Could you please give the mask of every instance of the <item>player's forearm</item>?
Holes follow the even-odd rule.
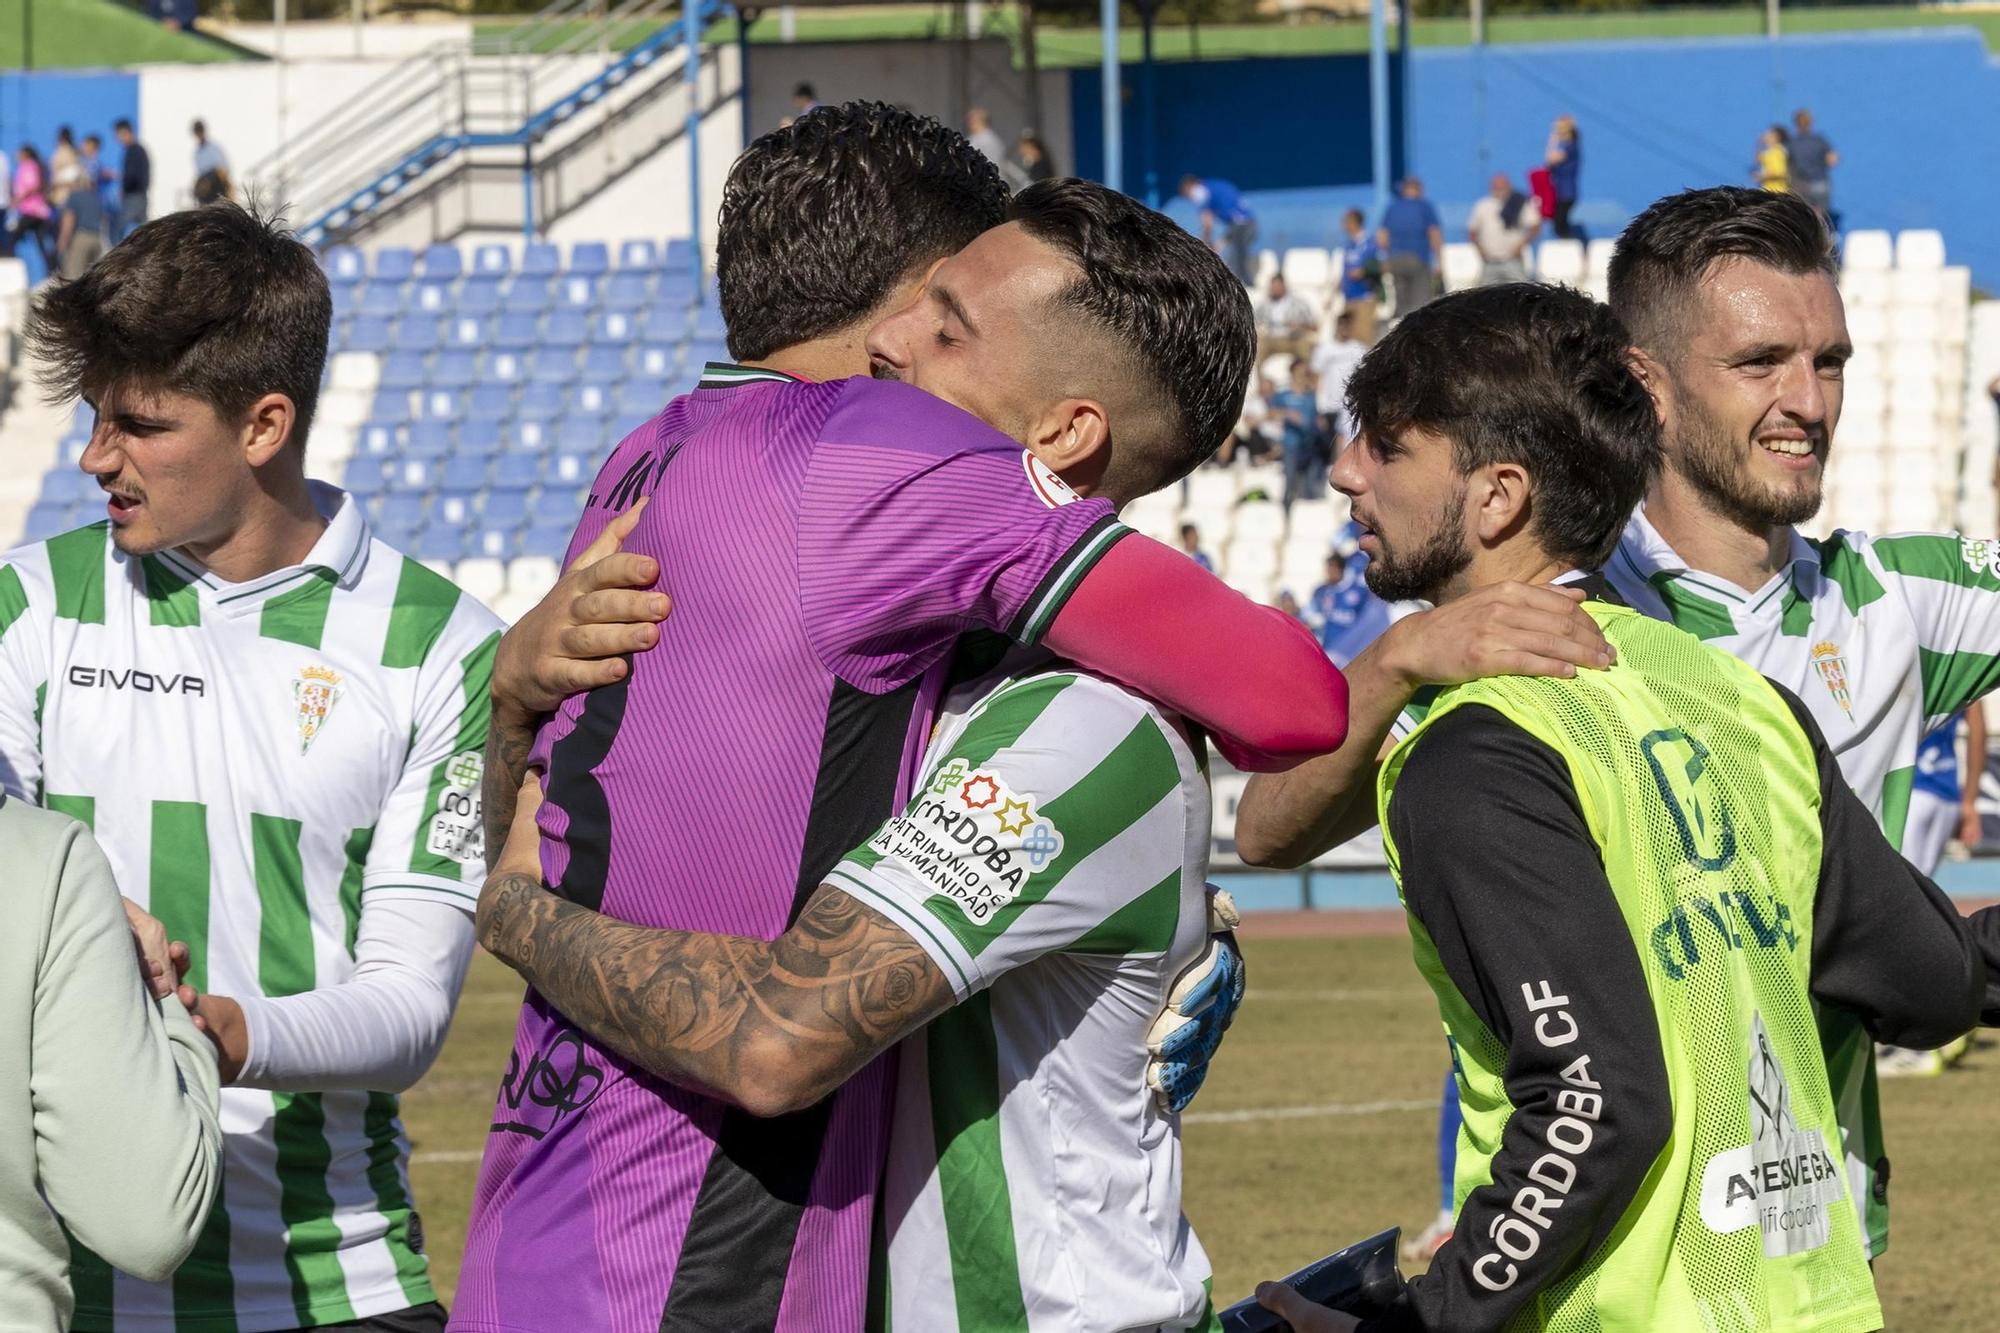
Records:
[[[839,891],[821,889],[793,929],[775,942],[636,926],[584,909],[546,890],[532,877],[509,873],[490,881],[480,903],[480,940],[590,1037],[658,1078],[730,1101],[757,1115],[779,1115],[820,1101],[881,1051],[950,1004],[950,989],[922,949],[884,919]]]
[[[1374,788],[1380,751],[1415,688],[1414,682],[1388,661],[1394,650],[1393,627],[1348,664],[1348,738],[1338,751],[1309,760],[1288,772],[1254,774],[1239,804],[1235,832],[1238,855],[1250,865],[1292,869],[1377,824]]]
[[[486,848],[497,849],[504,844],[513,822],[519,793],[527,772],[535,738],[535,721],[496,694],[493,702],[482,781],[482,815]]]

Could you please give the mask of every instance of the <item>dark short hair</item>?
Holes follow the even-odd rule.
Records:
[[[801,97],[811,100],[816,100],[816,93],[812,83],[802,82],[796,85],[792,95],[795,99]]]
[[[930,118],[873,101],[817,108],[749,145],[730,171],[721,202],[716,270],[730,353],[739,360],[760,360],[778,350],[851,326],[875,311],[899,283],[958,250],[1004,218],[1008,191],[997,167],[959,133]]]
[[[206,132],[205,122],[200,119],[195,119],[191,125],[191,133],[196,135],[205,136]]]
[[[1434,300],[1405,317],[1358,365],[1346,389],[1350,418],[1370,437],[1387,440],[1412,427],[1436,432],[1449,439],[1460,475],[1503,461],[1522,464],[1532,476],[1531,524],[1544,549],[1583,568],[1594,568],[1607,559],[1661,461],[1661,431],[1651,399],[1627,365],[1629,336],[1610,309],[1569,288],[1517,283],[1463,291]]]
[[[1655,355],[1673,356],[1693,325],[1693,298],[1702,279],[1715,264],[1738,257],[1795,276],[1819,272],[1838,278],[1833,240],[1815,209],[1794,194],[1723,186],[1688,190],[1657,200],[1633,220],[1619,237],[1609,267],[1609,302],[1642,348]]]
[[[25,331],[30,345],[45,365],[43,380],[53,401],[66,402],[125,387],[190,395],[227,418],[241,415],[262,395],[281,392],[292,400],[296,415],[290,442],[302,451],[315,413],[332,315],[331,290],[313,254],[273,217],[220,201],[202,208],[172,213],[140,226],[77,279],[49,285],[35,302]]]
[[[1360,208],[1349,208],[1344,212],[1342,220],[1344,224],[1351,221],[1365,226],[1365,216]]]
[[[93,132],[85,135],[82,143],[87,146],[95,144],[101,146],[101,137],[97,134]]]
[[[116,132],[121,130],[126,131],[133,131],[133,124],[128,118],[120,118],[114,121],[113,130]]]
[[[1105,185],[1074,178],[1055,178],[1032,184],[1014,197],[1009,216],[1030,235],[1068,256],[1082,271],[1057,299],[1063,306],[1123,344],[1150,383],[1146,388],[1168,407],[1173,430],[1149,491],[1186,475],[1220,448],[1240,415],[1255,358],[1256,338],[1248,293],[1213,250],[1166,216]]]

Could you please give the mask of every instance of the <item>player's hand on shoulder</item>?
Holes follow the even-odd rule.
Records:
[[[567,696],[621,680],[629,669],[623,657],[653,647],[671,608],[670,599],[652,588],[659,578],[659,563],[647,556],[621,552],[622,541],[631,533],[646,503],[643,499],[611,522],[540,602],[503,635],[495,659],[492,687],[495,703],[527,718],[553,711]]]
[[[1359,1327],[1359,1319],[1355,1316],[1323,1307],[1308,1300],[1291,1287],[1281,1282],[1263,1282],[1256,1288],[1255,1295],[1259,1304],[1283,1318],[1295,1333],[1347,1333]]]
[[[1616,653],[1595,621],[1580,606],[1586,595],[1578,588],[1508,582],[1489,586],[1447,605],[1401,618],[1383,636],[1387,663],[1413,686],[1452,685],[1496,675],[1573,676],[1578,668],[1600,669],[1613,663]]]
[[[1167,1005],[1148,1033],[1147,1082],[1164,1111],[1178,1113],[1189,1105],[1205,1082],[1210,1063],[1244,998],[1247,970],[1233,931],[1241,917],[1227,891],[1208,886],[1210,936],[1201,954],[1180,973],[1170,991]]]

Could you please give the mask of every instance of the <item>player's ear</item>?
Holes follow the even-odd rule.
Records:
[[[1100,482],[1111,457],[1108,415],[1102,403],[1090,399],[1070,398],[1053,403],[1033,425],[1029,446],[1036,457],[1080,494],[1089,494]]]
[[[1635,346],[1628,349],[1626,356],[1627,367],[1652,399],[1656,414],[1663,424],[1667,422],[1670,411],[1670,401],[1667,392],[1667,378],[1664,366],[1642,348]]]
[[[1496,545],[1516,534],[1529,518],[1533,485],[1529,473],[1517,463],[1503,462],[1482,467],[1469,477],[1468,497],[1475,509],[1475,528],[1478,539],[1487,546]]]
[[[270,393],[256,400],[246,414],[244,429],[245,460],[253,467],[261,467],[277,456],[291,440],[297,417],[295,406],[286,394]]]

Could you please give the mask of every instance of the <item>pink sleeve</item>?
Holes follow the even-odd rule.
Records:
[[[1177,551],[1136,535],[1127,535],[1099,559],[1070,594],[1043,640],[1058,655],[1114,678],[1209,729],[1226,759],[1243,771],[1279,771],[1340,747],[1347,731],[1347,684],[1305,626],[1285,613],[1251,602]]]

